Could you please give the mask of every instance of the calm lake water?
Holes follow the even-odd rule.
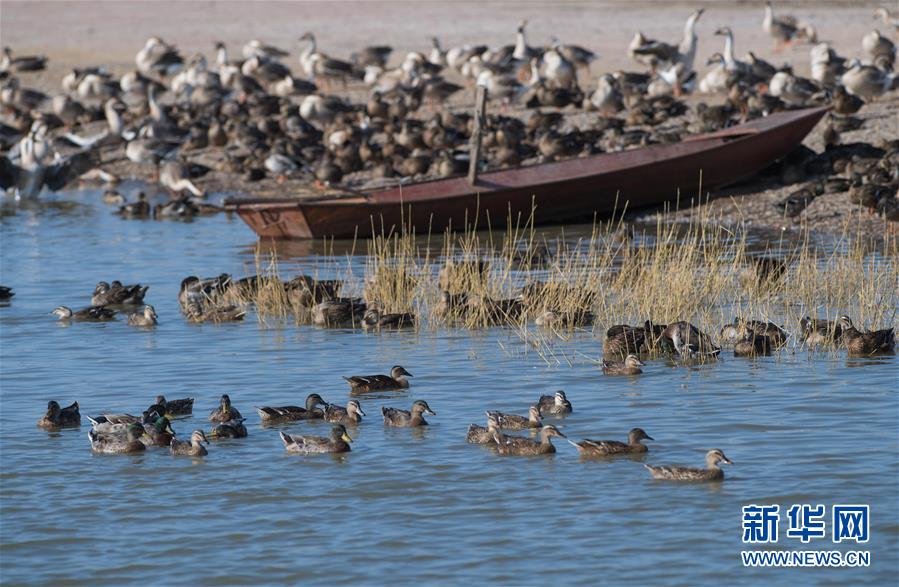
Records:
[[[899,568],[899,362],[896,357],[849,359],[843,354],[786,353],[750,361],[725,356],[715,364],[687,368],[664,360],[651,361],[638,379],[604,377],[590,360],[601,356],[601,338],[583,332],[568,343],[580,358],[573,365],[549,366],[513,333],[504,329],[370,334],[255,321],[224,325],[187,325],[178,313],[178,282],[189,274],[254,273],[254,236],[238,218],[222,215],[189,223],[121,220],[100,202],[97,191],[83,191],[33,207],[6,206],[2,222],[2,285],[15,287],[16,297],[0,309],[0,448],[2,491],[0,498],[0,578],[3,584],[356,584],[671,584],[894,584]],[[248,419],[249,438],[212,443],[206,459],[174,458],[161,448],[136,457],[92,455],[87,438],[88,426],[49,434],[35,427],[49,399],[80,403],[82,414],[143,411],[160,392],[169,398],[196,397],[195,416],[173,423],[180,437],[210,425],[205,418],[225,392]],[[483,423],[485,408],[524,413],[539,395],[564,388],[575,412],[557,424],[568,437],[623,439],[637,425],[656,439],[645,458],[586,462],[561,438],[555,457],[505,458],[463,440],[469,422]],[[368,418],[354,431],[353,452],[340,457],[286,455],[276,428],[262,428],[252,406],[300,404],[310,391],[343,405],[350,396],[341,375],[385,372],[396,363],[415,374],[410,391],[362,399]],[[870,550],[870,568],[753,570],[741,567],[741,506],[752,504],[825,504],[828,535],[807,545],[786,536],[787,519],[782,513],[779,549]],[[151,284],[147,300],[156,307],[161,323],[152,332],[129,327],[125,322],[65,325],[48,314],[55,306],[86,307],[95,282],[114,279]],[[679,485],[653,481],[640,463],[701,465],[705,451],[718,447],[734,461],[721,484]],[[842,503],[871,505],[871,541],[865,545],[830,543],[830,507]],[[427,430],[385,429],[379,414],[381,405],[406,407],[421,397],[437,412]],[[325,272],[333,266],[316,245],[298,245],[283,269]],[[297,423],[284,427],[293,433],[327,434],[328,424]]]

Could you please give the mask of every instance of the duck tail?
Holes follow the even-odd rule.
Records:
[[[89,416],[86,416],[87,418],[90,422],[92,426],[92,428],[95,428],[100,422],[97,420]]]
[[[278,431],[281,439],[285,446],[285,447],[293,443],[292,439],[289,435],[282,431]]]
[[[566,441],[580,451],[582,448],[579,444],[575,442],[570,439],[566,438]]]

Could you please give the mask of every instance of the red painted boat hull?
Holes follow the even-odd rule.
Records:
[[[524,221],[534,214],[538,225],[612,213],[676,201],[679,192],[685,199],[751,177],[796,148],[829,108],[823,107],[778,113],[715,133],[693,136],[682,142],[525,167],[484,172],[473,187],[464,176],[375,190],[364,195],[352,195],[316,200],[272,199],[231,199],[224,202],[227,209],[235,211],[262,238],[365,237],[410,228],[420,234],[452,227],[504,228],[507,218]]]

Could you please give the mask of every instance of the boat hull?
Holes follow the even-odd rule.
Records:
[[[514,223],[533,218],[535,223],[542,224],[607,215],[617,211],[647,207],[692,198],[752,176],[795,149],[828,109],[816,108],[780,113],[720,132],[691,137],[682,142],[539,165],[483,173],[472,186],[464,176],[418,183],[363,194],[312,201],[281,199],[227,200],[226,207],[237,212],[259,236],[272,238],[365,237],[405,229],[420,233],[454,227],[503,228],[509,218]]]

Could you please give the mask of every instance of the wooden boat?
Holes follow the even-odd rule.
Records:
[[[679,193],[693,195],[749,178],[796,148],[829,108],[820,107],[774,113],[767,117],[712,133],[691,136],[681,142],[524,167],[483,172],[472,185],[465,176],[412,183],[360,193],[309,199],[228,199],[224,207],[237,213],[260,237],[297,239],[323,237],[365,237],[405,229],[421,233],[453,227],[504,228],[507,218],[527,220],[533,212],[535,222],[541,224],[589,218],[619,211],[659,205],[676,199]]]

